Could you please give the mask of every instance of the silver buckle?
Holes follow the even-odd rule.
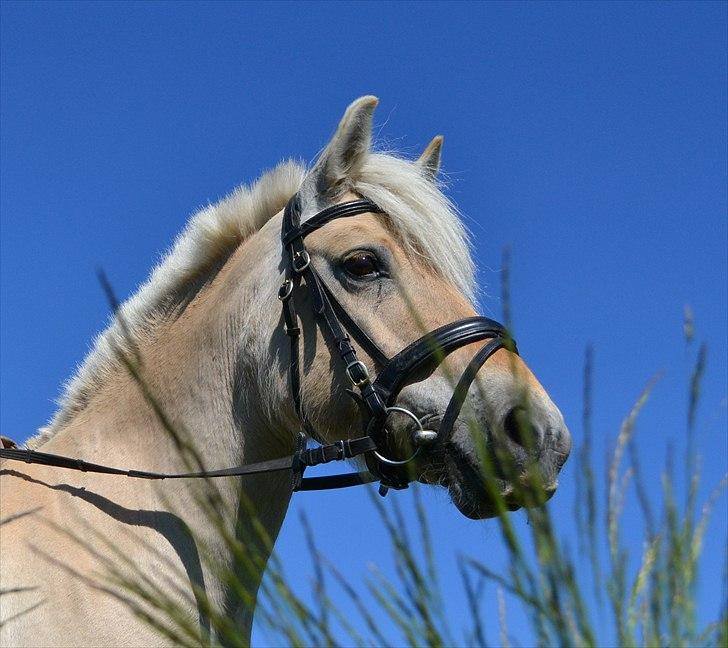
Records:
[[[292,266],[293,270],[297,273],[301,273],[309,266],[310,262],[310,256],[306,249],[299,251],[294,253],[292,257]],[[302,258],[303,262],[301,265],[297,265],[297,260]]]
[[[361,360],[357,360],[347,365],[346,370],[347,375],[354,386],[358,388],[364,387],[366,385],[370,382],[369,372],[365,364]],[[360,367],[365,377],[358,381],[353,377],[351,369],[356,366]]]

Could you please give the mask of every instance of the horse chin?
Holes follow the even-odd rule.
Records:
[[[452,502],[463,515],[475,520],[497,517],[499,504],[511,512],[524,507],[523,494],[508,481],[494,476],[487,487],[477,460],[469,457],[468,454],[455,446],[450,446],[442,455],[443,467],[439,483],[447,488]],[[529,488],[531,505],[542,504],[549,499],[555,491],[555,485],[536,494]]]
[[[480,473],[480,468],[458,450],[454,449],[444,454],[444,470],[445,476],[442,482],[447,489],[453,503],[464,516],[474,520],[491,518],[497,516],[497,508],[492,495],[488,490]],[[504,498],[509,489],[507,481],[500,479],[494,479],[491,487],[498,490]],[[521,507],[515,502],[510,503],[506,501],[507,510],[514,511]]]

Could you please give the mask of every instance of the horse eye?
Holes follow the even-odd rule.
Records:
[[[347,273],[358,278],[369,278],[378,277],[380,273],[379,263],[377,258],[373,253],[364,251],[357,251],[346,258],[342,264]]]

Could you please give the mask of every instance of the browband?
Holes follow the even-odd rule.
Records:
[[[364,199],[338,204],[326,208],[309,219],[301,225],[300,220],[300,211],[297,207],[297,198],[295,206],[290,202],[286,208],[289,212],[290,222],[284,224],[284,230],[282,234],[282,242],[285,247],[289,245],[297,238],[303,238],[332,220],[343,217],[351,217],[365,212],[378,213],[385,213],[374,202]],[[284,221],[288,220],[284,216]]]

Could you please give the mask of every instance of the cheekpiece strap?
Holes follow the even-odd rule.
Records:
[[[367,212],[382,213],[381,209],[371,201],[364,199],[333,205],[323,210],[301,224],[301,212],[300,199],[297,193],[288,203],[284,211],[281,235],[286,265],[284,282],[278,293],[282,303],[285,328],[290,340],[291,356],[290,380],[295,408],[307,434],[316,439],[315,432],[307,417],[302,403],[300,365],[300,327],[294,304],[294,297],[303,279],[310,297],[314,313],[325,335],[337,350],[346,368],[346,373],[351,382],[359,391],[370,418],[380,418],[386,416],[386,410],[380,396],[374,388],[366,365],[357,358],[356,350],[350,340],[348,326],[342,327],[337,311],[344,312],[310,262],[310,256],[304,244],[304,237],[336,218],[349,217]],[[382,364],[387,358],[359,327],[354,324],[354,339],[362,338],[368,341],[362,345],[376,362]],[[336,449],[327,450],[315,449],[307,452],[307,460],[327,459]],[[366,436],[371,446],[366,452],[376,449],[376,440]],[[347,323],[352,324],[351,319],[347,317]]]

